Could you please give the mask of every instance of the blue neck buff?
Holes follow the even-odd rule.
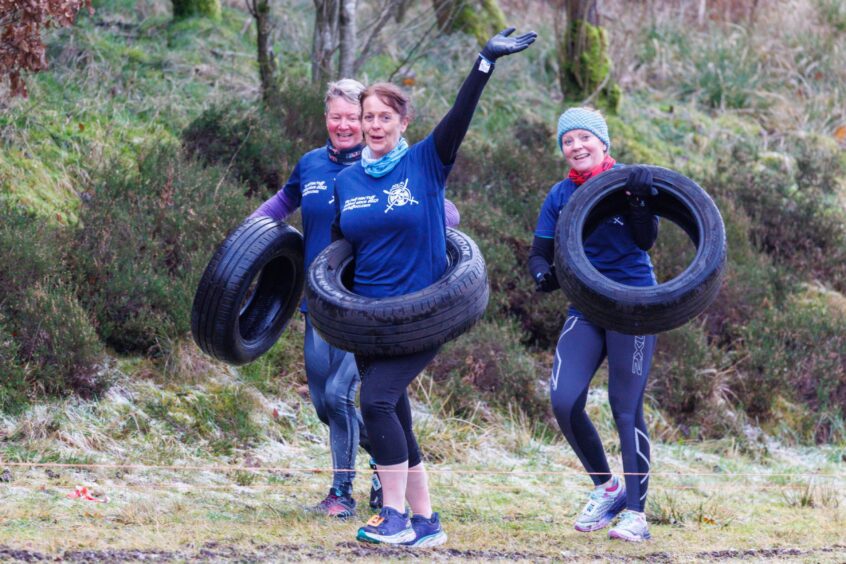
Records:
[[[369,147],[365,147],[362,152],[361,161],[365,173],[373,177],[379,178],[389,173],[406,153],[409,147],[407,142],[404,137],[401,137],[397,145],[388,153],[379,158],[374,158]]]

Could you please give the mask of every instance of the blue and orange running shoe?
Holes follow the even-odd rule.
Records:
[[[434,547],[445,543],[448,537],[444,531],[439,520],[439,514],[435,511],[429,519],[419,515],[415,515],[411,517],[411,525],[415,534],[415,539],[403,543],[403,545],[413,547]]]
[[[383,507],[379,514],[372,516],[365,525],[358,530],[356,540],[364,542],[394,544],[402,544],[414,539],[416,535],[407,513],[402,513],[390,507]]]
[[[648,528],[648,525],[644,514],[636,511],[627,510],[621,513],[619,523],[609,530],[609,538],[614,539],[619,539],[631,542],[641,542],[651,538]]]
[[[611,480],[611,484],[595,488],[591,493],[588,501],[575,523],[575,530],[582,532],[590,532],[605,528],[626,506],[626,493],[624,483],[615,475]]]

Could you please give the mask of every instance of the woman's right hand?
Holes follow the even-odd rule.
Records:
[[[532,31],[513,38],[508,36],[515,32],[515,27],[509,27],[492,37],[481,51],[481,55],[490,62],[494,62],[497,58],[519,52],[529,47],[535,40],[537,36],[536,32]]]

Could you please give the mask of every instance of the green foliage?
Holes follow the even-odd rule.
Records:
[[[218,168],[207,168],[185,158],[176,147],[158,146],[142,154],[135,163],[116,162],[93,176],[81,217],[83,224],[76,241],[78,251],[75,271],[79,280],[82,301],[97,321],[97,331],[103,340],[120,352],[154,353],[169,349],[173,340],[189,331],[190,310],[196,285],[209,257],[228,231],[249,213],[251,206],[244,196],[242,187],[226,178],[225,172]]]
[[[449,33],[457,31],[461,31],[474,37],[480,46],[484,46],[491,36],[501,31],[507,27],[506,18],[498,4],[497,0],[478,0],[470,2],[462,0],[437,0],[433,2],[441,29]]]
[[[520,345],[519,329],[512,323],[487,320],[479,324],[469,333],[444,347],[427,370],[436,385],[437,394],[442,398],[446,412],[461,417],[468,417],[480,410],[477,402],[481,400],[506,411],[510,409],[521,411],[534,421],[549,419],[549,403],[541,383],[546,377],[546,368],[540,366]]]
[[[841,290],[846,290],[846,215],[833,195],[837,192],[839,179],[846,175],[846,167],[836,148],[829,148],[828,143],[819,143],[818,138],[799,136],[788,143],[791,153],[761,152],[754,145],[737,144],[726,154],[720,157],[713,178],[707,182],[716,187],[717,192],[738,202],[750,219],[749,234],[758,249],[766,253],[801,277],[819,279]]]
[[[298,85],[283,85],[274,97],[273,106],[257,110],[239,102],[214,107],[204,112],[191,123],[182,134],[183,144],[188,154],[206,163],[231,167],[235,178],[249,185],[251,193],[274,194],[285,181],[299,158],[307,151],[326,143],[326,136],[322,95],[309,83]]]
[[[790,426],[801,439],[822,442],[844,441],[842,422],[846,416],[846,302],[840,295],[808,288],[803,294],[796,295],[777,307],[763,309],[742,331],[749,354],[734,390],[749,415],[763,417],[774,416],[780,396],[807,406],[814,415],[799,418]]]
[[[736,109],[749,108],[761,102],[757,94],[762,88],[762,70],[757,54],[750,42],[749,35],[739,28],[729,39],[715,35],[713,39],[702,48],[691,51],[690,67],[684,75],[680,86],[681,94],[695,98],[709,107],[723,109]]]
[[[251,415],[257,407],[255,398],[246,387],[235,385],[224,385],[211,390],[207,393],[199,392],[189,392],[179,393],[163,392],[155,399],[149,401],[145,406],[145,411],[152,417],[163,422],[183,441],[190,442],[200,440],[206,440],[215,454],[231,454],[234,449],[246,446],[260,437],[262,433],[261,427],[253,420]]]
[[[674,422],[679,425],[683,436],[695,439],[722,437],[740,431],[737,419],[730,414],[730,391],[726,383],[726,375],[722,351],[708,342],[708,336],[701,323],[689,323],[679,328],[659,335],[657,347],[650,376],[648,391],[660,409],[671,416]]]
[[[102,374],[102,347],[97,339],[87,315],[81,307],[67,278],[63,253],[69,237],[67,231],[26,214],[0,207],[0,261],[4,266],[0,274],[0,367],[5,378],[0,383],[0,410],[12,410],[22,407],[26,397],[60,396],[75,392],[86,397],[94,396],[107,387],[108,381]]]
[[[596,106],[615,114],[619,109],[622,93],[619,86],[609,82],[611,70],[611,60],[608,54],[608,40],[606,30],[599,26],[580,20],[576,20],[569,23],[558,45],[559,81],[562,93],[567,100],[580,101],[597,94]]]
[[[221,7],[220,0],[172,0],[174,18],[183,18],[195,16],[210,17],[208,18],[219,19],[221,15]]]
[[[19,365],[18,347],[15,336],[8,328],[8,321],[0,311],[0,372],[3,376],[0,386],[0,413],[13,413],[21,409],[27,401],[26,393],[25,370]]]

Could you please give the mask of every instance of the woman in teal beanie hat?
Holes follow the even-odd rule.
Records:
[[[609,531],[609,538],[643,542],[650,537],[644,512],[650,464],[650,446],[643,414],[643,397],[656,339],[654,335],[626,335],[596,326],[571,305],[556,348],[550,383],[551,404],[559,426],[595,484],[587,503],[575,522],[576,531],[588,532],[606,528],[620,513],[620,520]],[[610,155],[611,142],[606,121],[600,113],[587,107],[570,108],[558,118],[557,141],[570,168],[568,177],[553,186],[541,207],[529,260],[529,267],[538,291],[551,292],[559,287],[553,267],[555,229],[560,212],[573,194],[584,182],[618,165]],[[626,187],[630,205],[628,213],[608,218],[585,240],[585,254],[596,269],[605,276],[619,283],[634,286],[653,286],[656,281],[648,252],[657,237],[658,219],[651,212],[649,202],[653,192],[651,171],[645,167],[631,166]],[[585,411],[588,389],[595,372],[607,357],[608,363],[608,396],[620,437],[625,479],[612,475],[600,438]]]

